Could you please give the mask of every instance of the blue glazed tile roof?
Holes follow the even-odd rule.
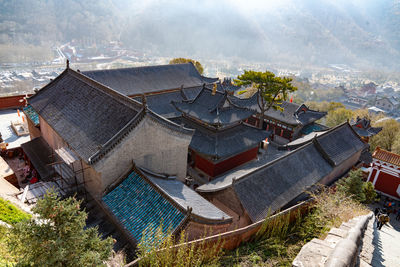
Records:
[[[27,105],[29,106],[23,108],[24,113],[30,118],[35,125],[38,125],[39,123],[39,118],[37,113],[33,109],[31,105]]]
[[[135,238],[138,243],[140,242],[144,231],[149,234],[148,238],[150,243],[158,228],[161,224],[164,237],[167,235],[169,230],[172,231],[183,221],[185,215],[174,206],[160,194],[147,182],[139,176],[136,172],[132,172],[124,181],[113,190],[102,198],[103,201],[109,209],[121,223],[131,234]]]

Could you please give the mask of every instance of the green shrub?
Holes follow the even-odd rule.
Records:
[[[221,248],[222,244],[222,241],[218,241],[213,244],[207,244],[204,240],[195,244],[187,243],[187,238],[186,233],[182,231],[178,240],[176,241],[174,237],[170,234],[166,237],[164,236],[161,225],[157,229],[155,236],[143,236],[138,246],[138,255],[141,259],[138,266],[211,266],[219,266],[219,260],[223,252]],[[144,230],[144,235],[153,231]]]
[[[30,220],[24,220],[16,224],[10,229],[11,234],[8,243],[10,250],[17,255],[19,264],[26,266],[79,266],[83,267],[88,266],[105,266],[104,261],[110,258],[112,249],[113,239],[109,238],[102,240],[99,236],[96,228],[83,229],[85,228],[87,216],[86,212],[80,210],[80,202],[72,197],[62,200],[53,191],[45,195],[43,199],[39,200],[36,205],[32,210],[38,217]]]
[[[7,223],[12,224],[14,224],[21,221],[30,219],[31,215],[22,211],[10,203],[10,202],[0,198],[0,220]]]
[[[369,204],[375,201],[377,197],[377,194],[372,183],[370,182],[365,182],[363,185],[363,191],[365,195],[365,203]]]
[[[364,183],[362,179],[362,173],[361,169],[356,169],[358,170],[354,170],[350,171],[348,177],[342,179],[337,182],[337,191],[342,192],[356,200],[360,202],[365,202],[366,198],[363,188]]]

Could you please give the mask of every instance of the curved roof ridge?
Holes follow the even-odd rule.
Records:
[[[141,111],[137,113],[135,117],[134,117],[118,132],[112,137],[104,144],[102,145],[100,149],[87,159],[89,164],[93,164],[95,163],[103,157],[110,151],[119,143],[125,138],[132,129],[136,127],[139,122],[144,118],[145,114],[146,114],[145,109],[142,109]]]
[[[154,174],[145,175],[143,170],[139,167],[137,165],[135,169],[138,169],[138,173],[142,179],[143,179],[150,185],[169,202],[178,209],[184,214],[190,213],[190,217],[191,217],[203,223],[216,224],[223,224],[231,222],[232,218],[198,193],[190,188],[180,181],[176,179],[164,179],[156,177],[150,177]],[[215,210],[212,212],[218,211],[222,217],[218,218],[213,218],[204,214],[205,210],[203,210],[203,214],[201,214],[197,207],[187,206],[186,207],[176,199],[173,196],[171,190],[166,190],[169,188],[165,183],[173,183],[178,184],[182,186],[182,188],[186,188],[186,193],[188,189],[192,191],[188,191],[198,198],[196,199],[204,201],[203,204],[206,203]],[[196,200],[196,205],[198,202]]]
[[[193,129],[187,128],[176,123],[163,117],[149,109],[148,110],[147,114],[149,115],[155,120],[159,123],[167,127],[172,130],[174,130],[181,133],[189,135],[193,135],[194,131]]]

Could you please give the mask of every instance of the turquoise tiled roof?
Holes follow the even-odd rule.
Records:
[[[28,106],[23,108],[23,109],[25,113],[32,121],[35,125],[38,125],[39,123],[39,119],[38,115],[35,110],[33,110],[32,106],[28,105]]]
[[[169,230],[174,230],[183,220],[185,215],[174,206],[159,193],[146,181],[139,176],[136,172],[132,172],[124,181],[113,190],[102,198],[103,201],[109,209],[138,242],[140,242],[144,231],[146,230],[147,237],[149,242],[153,241],[153,237],[156,232],[158,227],[162,224],[163,235],[166,236]]]
[[[306,135],[316,131],[326,130],[319,125],[317,124],[309,124],[302,128],[301,132]]]

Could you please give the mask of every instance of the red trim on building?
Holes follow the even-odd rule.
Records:
[[[244,152],[239,154],[222,161],[214,164],[213,162],[203,157],[196,153],[194,158],[195,162],[195,167],[201,170],[211,177],[215,177],[238,166],[256,158],[257,157],[258,147],[256,147]]]
[[[377,172],[377,170],[376,169],[372,169],[372,171],[369,182],[373,183],[375,176]]]
[[[8,96],[0,97],[0,109],[8,109],[22,107],[25,105],[25,101],[21,102],[20,101],[21,99],[22,101],[25,96],[26,95],[17,95],[13,96]],[[33,95],[31,94],[27,95],[29,96]]]

